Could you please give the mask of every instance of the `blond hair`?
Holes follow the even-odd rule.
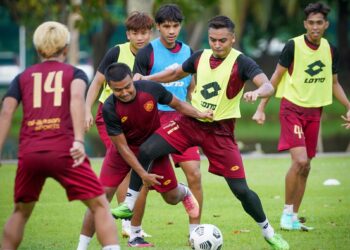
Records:
[[[36,49],[40,56],[44,58],[48,58],[60,55],[65,47],[69,44],[70,38],[70,34],[66,26],[58,22],[53,21],[49,21],[43,23],[37,27],[34,33],[33,38],[33,42]]]

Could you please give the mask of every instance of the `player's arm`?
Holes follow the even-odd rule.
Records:
[[[70,153],[74,161],[73,167],[80,165],[84,161],[85,157],[84,138],[84,129],[85,107],[84,109],[85,97],[86,83],[81,79],[77,78],[72,81],[71,85],[70,108],[70,112],[72,120],[74,135],[74,140],[71,150],[70,148]]]
[[[265,120],[266,120],[266,116],[264,111],[270,98],[271,97],[263,97],[260,102],[255,113],[252,118],[254,120],[259,124],[264,124]],[[274,89],[277,89],[277,87],[282,78],[283,74],[287,71],[287,68],[284,67],[279,64],[277,64],[276,68],[270,80],[271,83]]]
[[[101,88],[102,87],[105,80],[105,76],[101,73],[97,71],[89,87],[86,98],[85,105],[85,129],[88,130],[92,127],[94,119],[93,118],[92,111],[92,107],[94,103],[96,100]]]
[[[349,121],[350,123],[350,103],[343,89],[338,80],[338,78],[337,74],[333,74],[333,84],[332,86],[333,94],[340,103],[346,108],[346,112],[345,116],[342,117],[348,124],[343,125],[347,128],[350,128]]]
[[[14,113],[18,105],[21,100],[21,93],[19,83],[19,76],[21,75],[17,75],[13,80],[10,85],[3,99],[0,114],[0,166],[1,164],[1,157],[3,146],[5,142],[7,136],[10,129],[11,124],[13,116]]]
[[[208,110],[204,112],[202,112],[198,110],[190,104],[186,102],[182,101],[180,101],[177,97],[173,95],[171,102],[168,105],[184,115],[189,116],[194,118],[212,120],[213,118],[213,114],[212,110]]]
[[[275,90],[276,90],[284,74],[288,69],[290,67],[294,60],[294,50],[295,46],[293,40],[289,40],[283,49],[279,58],[279,61],[272,76],[271,77],[270,81]],[[259,104],[255,113],[252,118],[254,120],[259,124],[263,124],[265,121],[265,115],[264,111],[267,104],[269,100],[269,98],[262,98]]]
[[[252,79],[253,83],[258,87],[257,89],[253,91],[249,91],[244,94],[243,98],[248,102],[253,102],[257,100],[259,98],[266,98],[270,96],[274,93],[274,89],[272,85],[265,74],[264,73],[260,73]]]
[[[187,97],[186,97],[188,101],[191,101],[192,99],[192,94],[195,88],[196,82],[195,75],[192,75],[191,81],[187,89]]]
[[[93,80],[91,83],[87,93],[85,105],[85,129],[88,130],[92,127],[94,121],[92,113],[92,107],[98,96],[100,92],[100,90],[103,85],[105,81],[104,71],[110,64],[118,60],[120,52],[120,48],[121,47],[117,46],[110,49],[109,50],[105,55],[101,61],[99,65]]]
[[[120,154],[128,165],[140,176],[144,183],[148,186],[158,185],[162,184],[156,179],[161,179],[164,177],[157,175],[153,174],[149,174],[142,166],[139,162],[133,151],[129,148],[127,141],[124,134],[122,133],[118,135],[110,136],[110,138],[112,142],[117,149]]]
[[[3,101],[0,113],[0,167],[1,165],[1,157],[3,146],[11,126],[13,115],[18,105],[18,100],[12,97],[5,97]]]
[[[178,80],[183,78],[189,75],[189,73],[183,71],[182,66],[180,65],[176,65],[178,66],[168,68],[158,73],[151,75],[144,76],[135,74],[134,79],[148,80],[150,80],[158,82],[170,82]]]

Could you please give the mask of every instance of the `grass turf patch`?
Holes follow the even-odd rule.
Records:
[[[350,198],[348,194],[350,185],[349,171],[350,163],[350,157],[340,156],[320,156],[312,161],[312,167],[305,196],[299,214],[307,218],[307,224],[316,228],[313,232],[284,232],[279,229],[279,219],[284,202],[284,177],[290,163],[288,157],[274,157],[255,158],[244,157],[247,178],[249,186],[260,196],[266,213],[272,225],[290,243],[291,249],[347,249],[350,244],[350,217],[348,211],[350,204]],[[30,220],[26,227],[25,236],[20,249],[76,249],[80,230],[85,208],[81,202],[68,202],[61,186],[52,180],[48,179]],[[204,194],[204,203],[202,219],[202,223],[214,224],[219,227],[223,234],[224,240],[224,249],[270,249],[263,239],[260,230],[256,224],[243,210],[239,202],[231,193],[223,178],[207,173],[207,161],[203,160],[201,165],[203,174],[202,179]],[[155,244],[154,250],[163,249],[191,249],[187,246],[188,226],[188,219],[181,204],[174,206],[166,205],[157,192],[151,191],[149,195],[143,223],[143,229],[154,237],[146,239]],[[0,225],[2,229],[13,208],[13,185],[16,168],[14,164],[4,164],[0,169]],[[324,186],[323,181],[330,178],[335,178],[341,182],[341,186]],[[98,174],[101,164],[101,160],[92,160],[94,169]],[[100,249],[95,237],[90,245],[90,249]],[[180,182],[185,180],[181,170],[177,168],[176,173]],[[126,248],[127,240],[119,238],[122,248]],[[117,221],[118,230],[121,231],[121,223]],[[117,203],[114,199],[112,206]]]

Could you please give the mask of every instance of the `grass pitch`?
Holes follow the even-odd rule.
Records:
[[[316,228],[311,232],[284,232],[279,229],[279,219],[284,202],[284,177],[290,163],[288,155],[284,157],[278,156],[270,156],[259,158],[244,157],[247,178],[249,186],[260,196],[266,213],[271,223],[280,234],[290,243],[291,249],[313,250],[318,249],[349,249],[350,243],[350,216],[349,212],[350,204],[350,157],[345,155],[327,156],[320,156],[313,160],[312,168],[300,214],[308,219],[306,224]],[[63,189],[54,180],[48,179],[43,191],[25,231],[25,236],[20,248],[24,250],[35,249],[76,249],[85,207],[81,202],[68,202]],[[256,224],[243,210],[238,200],[234,198],[223,178],[207,173],[207,161],[203,160],[201,165],[203,176],[204,202],[202,222],[214,224],[220,228],[224,237],[224,249],[270,249],[263,239],[260,230]],[[175,250],[190,249],[187,245],[188,226],[187,217],[181,204],[174,206],[166,205],[158,194],[154,191],[149,193],[143,225],[144,230],[154,237],[146,238],[155,244],[154,250],[163,249]],[[13,186],[16,169],[15,164],[4,163],[0,170],[0,227],[2,228],[13,208]],[[341,182],[341,186],[324,186],[322,182],[333,177]],[[94,169],[98,174],[102,160],[92,160]],[[95,237],[90,245],[90,249],[100,249]],[[181,170],[176,170],[179,181],[185,181]],[[127,240],[120,237],[121,248],[126,248]],[[120,232],[120,221],[117,225]],[[113,207],[117,202],[112,201]]]

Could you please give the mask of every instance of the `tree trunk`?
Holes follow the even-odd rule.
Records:
[[[102,30],[94,35],[92,38],[93,54],[94,62],[94,68],[96,72],[96,70],[105,53],[106,53],[109,48],[108,47],[108,42],[109,40],[112,36],[116,26],[110,22],[108,21],[104,21],[103,24]]]
[[[127,0],[127,13],[131,13],[133,11],[141,11],[150,14],[152,14],[152,12],[154,4],[154,0],[141,0],[143,1],[137,0]]]
[[[348,32],[349,34],[348,23],[348,1],[346,0],[338,0],[338,11],[339,9],[338,16],[337,29],[338,29],[337,33],[338,37],[338,45],[340,60],[340,65],[348,70],[350,69],[350,63],[349,65],[350,57],[350,50],[348,38],[349,37]]]

